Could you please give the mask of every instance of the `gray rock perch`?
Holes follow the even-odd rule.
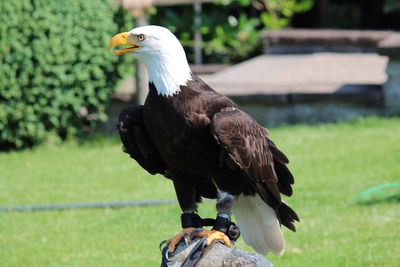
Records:
[[[233,248],[229,248],[219,242],[213,242],[210,246],[205,248],[202,253],[198,262],[193,265],[187,260],[192,255],[189,255],[193,250],[201,241],[201,239],[196,239],[186,246],[183,241],[172,256],[167,259],[163,258],[163,262],[161,267],[187,267],[191,266],[202,267],[258,267],[273,267],[272,263],[259,254],[251,253]]]

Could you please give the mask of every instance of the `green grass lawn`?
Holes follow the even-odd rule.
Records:
[[[287,252],[280,258],[269,255],[269,259],[277,266],[358,266],[400,266],[400,202],[386,202],[370,205],[356,205],[351,202],[352,197],[367,188],[388,182],[400,182],[400,118],[384,119],[370,118],[349,123],[333,124],[318,126],[297,126],[272,129],[271,137],[291,159],[290,167],[296,178],[293,197],[286,201],[300,214],[301,222],[297,224],[297,233],[284,230],[287,242]],[[158,245],[160,241],[176,233],[180,227],[178,205],[170,204],[160,206],[113,209],[93,209],[54,211],[0,213],[0,266],[36,266],[40,267],[53,266],[158,266],[160,259]],[[121,147],[117,140],[104,140],[82,145],[71,142],[62,145],[54,144],[44,145],[31,151],[0,153],[0,205],[119,201],[151,199],[175,199],[175,193],[169,180],[146,174],[125,154],[121,152]],[[200,215],[214,217],[214,202],[206,201],[200,208]],[[250,250],[241,240],[237,247]]]

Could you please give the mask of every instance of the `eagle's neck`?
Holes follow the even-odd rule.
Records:
[[[167,96],[171,96],[180,92],[180,87],[187,85],[188,81],[192,80],[192,74],[186,58],[179,57],[175,58],[168,56],[162,56],[158,58],[150,58],[143,60],[147,68],[149,76],[149,82],[153,83],[159,95]]]

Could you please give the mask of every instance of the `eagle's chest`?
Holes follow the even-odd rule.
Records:
[[[214,157],[217,146],[211,134],[210,125],[193,125],[189,119],[193,113],[193,109],[186,106],[191,104],[190,101],[182,102],[178,99],[165,99],[161,96],[152,96],[150,95],[146,101],[144,108],[144,121],[147,129],[159,153],[170,168],[179,171],[188,173],[191,172],[196,173],[209,172],[216,160]]]

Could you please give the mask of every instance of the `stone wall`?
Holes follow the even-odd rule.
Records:
[[[262,36],[265,52],[270,54],[289,53],[304,53],[328,51],[333,52],[359,52],[378,53],[389,57],[389,61],[387,67],[387,72],[388,78],[383,87],[384,105],[386,112],[393,114],[400,114],[400,33],[395,31],[369,31],[347,30],[314,30],[302,29],[290,30],[291,29],[275,32],[269,31],[265,31]]]

